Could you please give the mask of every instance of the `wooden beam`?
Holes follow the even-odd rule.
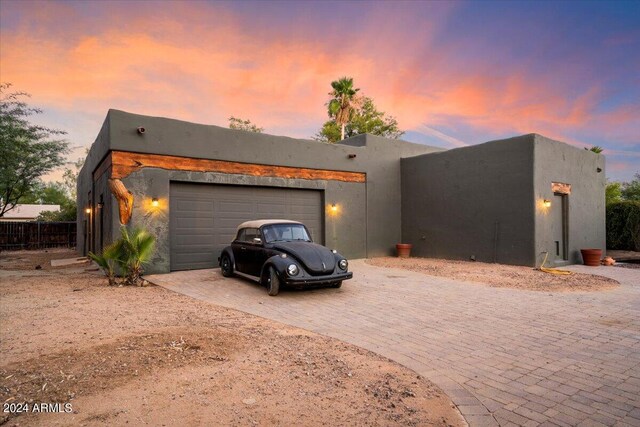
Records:
[[[571,193],[571,184],[552,182],[552,190],[554,194],[561,194],[570,195]]]
[[[291,179],[324,180],[365,183],[366,179],[366,173],[315,169],[265,165],[205,159],[163,155],[113,151],[111,155],[112,169],[112,178],[121,179],[136,171],[146,167],[185,171],[208,172],[275,177]]]
[[[93,172],[93,181],[95,182],[106,172],[110,170],[111,170],[112,162],[112,156],[111,152],[110,152]]]
[[[115,179],[111,178],[107,182],[112,193],[118,201],[119,209],[120,223],[124,225],[128,224],[131,218],[134,200],[134,196],[123,184],[120,179]]]

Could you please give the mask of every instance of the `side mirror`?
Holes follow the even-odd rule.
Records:
[[[257,237],[255,238],[253,238],[253,243],[256,244],[260,244],[262,243],[262,239]]]

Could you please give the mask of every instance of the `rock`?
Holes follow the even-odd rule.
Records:
[[[610,266],[615,265],[616,261],[612,258],[613,257],[607,256],[601,262],[602,265],[606,266]]]
[[[256,399],[254,398],[246,398],[248,399],[243,399],[242,402],[247,405],[252,405],[256,403]]]

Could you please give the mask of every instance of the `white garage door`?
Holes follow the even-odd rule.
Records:
[[[245,186],[198,184],[172,182],[170,188],[170,270],[185,270],[217,267],[217,259],[222,249],[229,244],[235,236],[237,226],[244,221],[256,219],[287,219],[301,221],[308,227],[314,240],[319,243],[324,244],[324,224],[323,192],[315,190]]]

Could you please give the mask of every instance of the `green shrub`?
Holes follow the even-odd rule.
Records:
[[[607,204],[606,209],[606,219],[607,247],[610,249],[640,251],[640,201],[620,201]]]
[[[88,256],[100,266],[109,280],[110,285],[122,284],[131,285],[140,285],[144,282],[140,279],[143,272],[143,264],[147,264],[151,259],[153,255],[155,246],[155,238],[145,230],[138,228],[129,231],[126,226],[121,226],[121,233],[122,237],[110,245],[106,246],[100,255],[89,252]],[[122,276],[122,281],[118,282],[116,278],[117,275]]]

